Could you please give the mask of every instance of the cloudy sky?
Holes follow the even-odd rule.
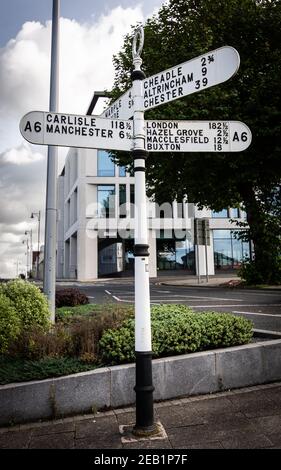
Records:
[[[48,110],[49,92],[52,0],[10,0],[1,2],[0,9],[0,200],[0,277],[12,277],[16,275],[18,262],[22,273],[26,265],[26,247],[23,243],[25,230],[33,230],[34,249],[37,249],[37,222],[30,218],[31,212],[42,212],[42,221],[41,240],[43,240],[46,173],[46,147],[27,144],[19,133],[19,121],[24,114],[33,110]],[[159,0],[61,0],[60,39],[60,97],[59,112],[84,114],[91,100],[94,90],[110,89],[113,85],[114,73],[112,58],[121,48],[124,36],[131,30],[131,26],[151,16],[165,1]],[[59,162],[59,171],[63,165],[66,149],[60,149]]]

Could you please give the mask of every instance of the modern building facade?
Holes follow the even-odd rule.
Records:
[[[133,249],[134,239],[134,178],[125,169],[113,163],[108,152],[102,150],[86,149],[71,149],[68,153],[63,170],[58,178],[58,226],[57,249],[57,277],[87,281],[105,276],[133,274],[134,264]],[[245,220],[245,213],[238,208],[226,210],[216,213],[206,209],[200,210],[193,204],[186,201],[176,201],[171,205],[167,203],[159,207],[155,202],[147,200],[149,219],[149,271],[151,277],[156,277],[161,271],[171,271],[189,274],[211,275],[224,270],[234,270],[239,266],[243,257],[249,256],[249,244],[237,239],[233,233],[236,227],[230,219]],[[209,219],[209,246],[194,245],[194,219]]]

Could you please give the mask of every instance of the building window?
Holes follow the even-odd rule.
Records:
[[[113,185],[100,185],[97,187],[98,199],[98,213],[99,217],[110,218],[115,217],[115,186]]]
[[[97,176],[114,177],[115,175],[115,166],[113,161],[112,161],[108,152],[102,150],[98,150],[97,155],[97,164],[98,162],[97,171]]]
[[[124,184],[120,184],[119,187],[119,217],[121,218],[125,218],[126,216],[126,185]]]
[[[191,241],[186,237],[181,240],[177,240],[174,238],[157,238],[157,266],[158,270],[186,270],[194,272],[195,266],[194,251],[194,247]]]
[[[124,166],[119,166],[119,177],[125,177],[126,175],[126,167]]]
[[[213,230],[214,252],[214,257],[215,269],[220,270],[235,269],[240,267],[242,261],[244,257],[249,257],[249,242],[244,242],[236,238],[232,230]]]
[[[212,211],[212,218],[228,218],[228,211],[227,209],[223,209],[223,210],[216,212],[217,211]]]
[[[231,208],[230,211],[230,217],[235,218],[239,218],[240,216],[240,212],[239,208]]]

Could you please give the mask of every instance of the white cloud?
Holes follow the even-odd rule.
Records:
[[[31,164],[35,162],[40,161],[44,159],[44,157],[41,153],[37,152],[32,152],[30,144],[23,142],[19,147],[8,149],[2,156],[0,163],[9,163],[17,165],[22,165]]]
[[[10,40],[0,51],[0,166],[1,170],[0,183],[0,230],[4,237],[5,243],[1,243],[0,276],[13,275],[11,258],[17,257],[25,264],[24,247],[15,241],[13,234],[17,234],[19,226],[23,227],[33,211],[43,210],[45,201],[46,161],[46,150],[23,142],[19,129],[19,122],[22,116],[31,110],[48,110],[49,94],[51,23],[27,22],[22,27],[15,38]],[[81,24],[74,20],[60,18],[60,100],[59,111],[70,113],[84,114],[91,100],[95,90],[111,89],[115,73],[111,57],[120,50],[125,36],[137,22],[144,21],[142,6],[138,5],[130,8],[116,7],[107,14],[92,18],[91,23]],[[64,148],[60,153],[62,161],[65,154]]]

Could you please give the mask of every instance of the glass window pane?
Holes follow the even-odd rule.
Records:
[[[230,216],[233,218],[239,218],[239,208],[231,208],[230,211]]]
[[[110,157],[109,153],[105,151],[101,150],[98,150],[98,156],[97,154],[98,162],[98,173],[97,171],[98,176],[106,176],[110,177],[111,176],[115,176],[115,166],[113,162]]]
[[[219,269],[228,267],[232,267],[233,262],[232,255],[231,239],[214,239],[214,255],[215,265],[216,269]]]
[[[213,235],[214,239],[222,239],[231,238],[231,230],[215,229],[217,230],[213,230]]]
[[[171,239],[165,239],[159,240],[158,238],[157,243],[157,266],[159,270],[168,270],[175,269],[176,265],[175,246],[175,241]]]
[[[242,246],[242,242],[239,240],[234,239],[232,240],[233,256],[233,261],[234,267],[236,267],[240,265],[243,257]]]
[[[105,218],[114,217],[115,215],[115,186],[113,185],[99,185],[98,188],[98,215],[101,217],[107,217]]]
[[[126,167],[124,166],[120,166],[119,169],[119,176],[121,177],[125,177],[126,175]]]
[[[246,258],[250,258],[250,246],[249,242],[242,242],[242,251],[244,260]]]
[[[220,212],[212,211],[212,217],[215,218],[227,218],[228,216],[228,210],[226,209],[222,209],[224,210],[218,211]]]

